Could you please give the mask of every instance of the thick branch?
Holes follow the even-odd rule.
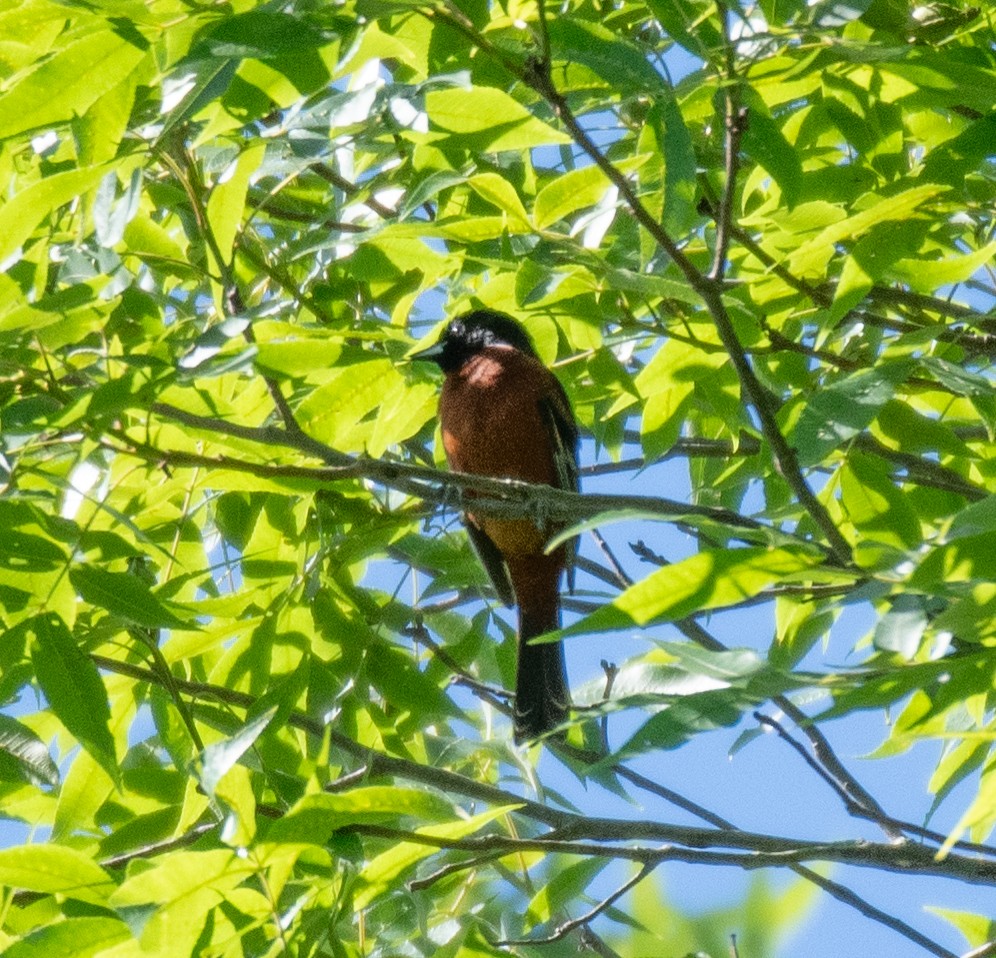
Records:
[[[177,450],[162,450],[123,434],[120,447],[109,443],[109,449],[159,465],[177,468],[219,468],[271,479],[295,479],[319,485],[363,478],[432,503],[472,507],[478,513],[509,518],[529,517],[570,523],[615,510],[639,510],[647,514],[694,524],[698,520],[713,522],[744,532],[745,541],[790,542],[809,548],[820,548],[817,544],[777,530],[725,508],[696,505],[660,497],[577,493],[519,481],[442,471],[406,463],[347,456],[301,434],[270,427],[247,428],[214,418],[198,416],[157,403],[154,410],[191,426],[269,445],[291,447],[336,464],[326,467],[274,465],[222,456],[209,456]]]
[[[583,827],[555,831],[552,837],[523,838],[495,835],[458,839],[376,825],[358,825],[349,827],[355,833],[438,848],[470,852],[476,855],[493,853],[514,854],[529,852],[611,858],[653,865],[668,861],[733,866],[742,868],[783,867],[810,861],[829,861],[905,874],[944,877],[981,885],[996,885],[996,862],[984,862],[959,856],[939,862],[934,849],[912,846],[900,847],[862,842],[805,842],[740,831],[728,832],[651,823],[578,818]],[[609,842],[649,840],[663,840],[666,844],[656,846],[605,844]]]

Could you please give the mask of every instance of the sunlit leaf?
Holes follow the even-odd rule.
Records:
[[[0,850],[0,883],[12,887],[47,895],[59,894],[91,904],[104,905],[115,886],[108,873],[83,852],[66,845],[50,844],[28,844]]]
[[[448,88],[431,90],[426,96],[426,110],[430,119],[430,128],[451,139],[474,144],[477,148],[495,151],[512,150],[544,145],[566,144],[570,142],[569,137],[538,119],[503,91],[492,87],[474,87],[470,89]]]
[[[735,604],[750,598],[774,582],[819,564],[819,557],[789,550],[750,547],[742,549],[707,551],[659,569],[626,590],[610,603],[564,630],[565,635],[644,625],[654,621],[673,621],[697,612]]]

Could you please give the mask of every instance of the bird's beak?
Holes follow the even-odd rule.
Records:
[[[437,362],[443,353],[444,347],[442,343],[437,342],[426,348],[409,354],[405,357],[407,361],[428,361]]]

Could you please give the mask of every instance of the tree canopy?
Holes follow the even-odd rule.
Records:
[[[429,956],[540,955],[768,955],[817,901],[834,901],[893,954],[996,955],[993,915],[973,906],[928,914],[929,886],[910,884],[911,911],[850,886],[853,875],[933,877],[966,889],[996,885],[993,719],[996,630],[996,397],[990,363],[996,352],[996,58],[991,8],[904,0],[506,0],[373,0],[195,3],[178,0],[0,0],[0,649],[0,884],[6,888],[0,939],[5,955]],[[436,437],[439,375],[405,359],[445,318],[481,306],[517,317],[564,384],[583,432],[581,494],[446,473]],[[516,748],[508,719],[516,637],[457,521],[467,492],[480,512],[559,519],[582,538],[576,589],[563,600],[575,711],[565,740]],[[750,793],[731,804],[668,775],[669,760],[708,738],[749,764],[762,732],[849,817],[830,837]],[[879,764],[921,746],[931,755],[924,779],[867,789],[835,736],[850,721],[876,727]],[[669,903],[667,875],[681,863],[721,877],[766,869],[789,880],[739,883],[740,904],[697,914]],[[909,792],[926,795],[914,821],[892,811]],[[852,953],[828,922],[829,954]]]

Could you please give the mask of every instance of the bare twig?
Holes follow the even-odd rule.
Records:
[[[868,817],[868,813],[864,806],[853,799],[846,788],[797,742],[791,736],[778,721],[756,710],[753,717],[763,726],[772,730],[801,757],[806,764],[839,796],[848,811]]]
[[[624,860],[654,865],[668,861],[735,866],[748,870],[765,867],[784,867],[811,861],[829,861],[909,875],[930,875],[986,886],[996,885],[996,863],[958,855],[938,862],[935,849],[912,845],[902,847],[858,841],[820,843],[799,841],[749,832],[694,828],[646,821],[622,821],[576,817],[574,824],[541,837],[527,838],[495,834],[466,838],[455,838],[373,824],[355,824],[347,827],[354,833],[442,849],[461,850],[477,854],[495,852],[506,854],[538,852]],[[632,842],[662,840],[667,844],[650,846]],[[613,844],[624,840],[631,844]]]
[[[806,763],[841,799],[847,811],[851,814],[878,824],[895,840],[902,840],[907,833],[942,846],[948,837],[942,833],[896,819],[883,811],[879,806],[869,807],[868,803],[856,801],[848,789],[853,789],[853,783],[841,784],[840,778],[829,773],[823,765],[811,756],[792,737],[782,725],[774,719],[756,711],[753,716],[764,726],[772,729],[787,744],[802,757]],[[996,856],[996,846],[970,842],[970,850]],[[825,758],[828,747],[821,751]],[[832,767],[837,759],[833,755]]]
[[[360,745],[333,729],[329,733],[333,744],[364,763],[360,771],[367,777],[374,778],[380,775],[395,776],[439,788],[448,793],[460,794],[492,804],[518,804],[518,813],[554,827],[567,827],[574,816],[551,809],[543,805],[448,771],[385,755]],[[921,945],[940,958],[955,957],[900,921],[876,909],[845,887],[826,879],[801,864],[789,864],[790,868],[872,919],[880,922]],[[181,680],[175,680],[183,692],[197,698],[217,699],[242,708],[251,708],[255,700],[252,696],[221,687]],[[688,809],[721,829],[733,829],[729,823],[620,765],[619,769],[635,784]],[[93,659],[99,667],[151,683],[163,680],[156,673],[141,667],[94,655]],[[324,725],[293,711],[289,717],[289,723],[319,738],[323,735]],[[133,857],[157,853],[146,848],[129,854]],[[484,858],[500,857],[505,852],[494,850],[485,853]],[[195,840],[196,836],[183,839],[187,842]],[[161,850],[168,851],[169,847],[164,845]],[[210,823],[205,829],[216,827]]]
[[[612,574],[615,579],[615,584],[622,588],[626,588],[633,584],[632,579],[628,576],[607,542],[598,529],[592,529],[591,533],[598,547],[606,559]]]
[[[894,841],[903,837],[903,831],[896,829],[891,818],[874,798],[840,762],[826,738],[803,711],[784,695],[773,696],[772,701],[795,723],[809,740],[819,761],[844,792],[860,807],[867,811],[867,817],[879,823],[887,835]],[[716,639],[693,618],[686,618],[675,623],[678,629],[688,638],[707,649],[719,652],[728,651],[727,647]]]

